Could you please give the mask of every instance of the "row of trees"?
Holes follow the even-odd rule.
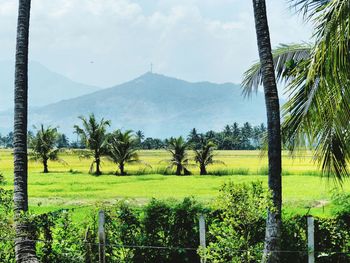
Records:
[[[204,137],[214,142],[218,150],[252,150],[261,149],[263,145],[266,132],[266,126],[262,124],[258,126],[252,126],[248,121],[241,126],[236,122],[231,125],[226,125],[221,132],[209,131],[205,133],[199,133],[194,127],[187,136],[187,142],[191,144],[196,149],[200,148],[202,138]],[[168,143],[170,139],[162,139],[149,137],[145,138],[144,132],[140,130],[135,133],[137,140],[137,147],[141,149],[163,149]],[[57,148],[65,148],[82,149],[87,148],[83,140],[70,141],[68,136],[63,133],[57,133],[56,137],[56,144]],[[13,148],[13,131],[4,136],[0,136],[0,147],[5,148]],[[34,130],[30,130],[27,135],[30,140],[34,135]]]
[[[115,163],[118,167],[121,175],[125,175],[125,165],[131,163],[140,162],[137,151],[140,146],[140,133],[133,134],[131,130],[125,131],[117,130],[111,133],[107,133],[107,129],[110,125],[110,121],[102,119],[98,121],[93,113],[87,118],[83,117],[79,117],[82,123],[81,126],[75,125],[75,131],[80,138],[82,144],[86,146],[89,151],[83,151],[84,156],[93,157],[93,161],[90,167],[90,173],[97,175],[101,174],[100,166],[102,157],[105,156]],[[170,164],[168,168],[176,168],[175,174],[178,175],[184,174],[189,176],[190,172],[187,168],[189,164],[188,150],[193,149],[195,153],[194,161],[199,165],[201,175],[206,175],[207,171],[206,167],[214,162],[213,158],[216,145],[213,140],[202,134],[198,134],[198,139],[194,142],[190,140],[186,141],[181,137],[166,139],[164,147],[171,155],[171,159],[166,161]],[[64,162],[58,158],[58,154],[59,150],[57,142],[61,135],[58,133],[57,128],[46,127],[42,126],[37,130],[36,135],[29,135],[29,145],[32,150],[30,154],[32,159],[42,162],[44,169],[44,173],[48,173],[48,160]]]
[[[217,150],[250,150],[261,149],[263,145],[265,136],[267,131],[266,126],[262,124],[258,126],[253,126],[248,122],[244,123],[241,128],[236,122],[231,125],[226,125],[221,132],[209,131],[205,133],[199,133],[194,127],[190,132],[187,137],[187,142],[192,145],[193,149],[199,149],[201,146],[203,138],[210,140],[215,143]],[[169,139],[162,140],[157,138],[145,137],[142,131],[138,131],[136,134],[140,143],[140,148],[145,149],[161,149],[165,147],[168,143]]]
[[[0,133],[0,147],[5,148],[12,148],[13,146],[13,136],[14,138],[13,132],[9,132],[8,134],[3,136]]]
[[[59,148],[79,148],[83,147],[77,142],[73,142],[71,143],[70,144],[69,139],[65,134],[58,134],[56,141],[58,149]],[[14,144],[14,133],[12,132],[7,133],[9,134],[2,136],[0,133],[0,148],[13,148]],[[29,139],[34,136],[34,132],[30,130],[29,130],[27,135]]]

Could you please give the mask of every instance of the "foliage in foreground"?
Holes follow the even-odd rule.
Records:
[[[130,205],[126,201],[120,202],[116,205],[106,208],[106,235],[107,239],[106,254],[106,262],[136,263],[189,262],[199,262],[198,252],[207,258],[207,263],[222,262],[260,262],[264,240],[266,207],[269,203],[266,198],[267,194],[259,182],[243,185],[228,183],[221,188],[220,195],[210,208],[205,208],[192,198],[186,198],[182,201],[165,201],[153,199],[148,204],[141,206]],[[42,263],[89,263],[98,262],[97,217],[97,210],[85,216],[84,220],[71,220],[75,210],[61,210],[59,211],[30,216],[35,234],[37,255]],[[350,257],[346,253],[350,248],[350,197],[346,195],[336,195],[335,200],[339,208],[336,212],[334,218],[325,219],[320,217],[315,219],[315,234],[317,262],[323,263],[330,262],[350,262]],[[283,236],[282,251],[283,263],[301,263],[307,261],[307,249],[306,216],[291,217],[285,216],[283,222]],[[12,192],[2,190],[0,185],[0,262],[7,263],[14,263],[14,233],[12,217]],[[198,213],[205,213],[207,226],[207,250],[199,249]]]
[[[231,262],[251,262],[260,258],[262,254],[265,224],[265,216],[268,205],[268,200],[266,192],[261,183],[257,183],[238,185],[231,182],[222,186],[219,196],[214,205],[217,215],[209,227],[210,242],[207,248],[202,251],[203,256],[210,262],[224,263]]]

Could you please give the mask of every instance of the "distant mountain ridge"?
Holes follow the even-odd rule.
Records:
[[[73,125],[79,123],[78,116],[93,113],[99,117],[103,117],[112,121],[112,128],[117,128],[137,130],[143,130],[146,136],[163,138],[172,136],[185,135],[194,127],[201,132],[212,130],[220,130],[227,124],[248,122],[255,124],[266,122],[264,96],[260,92],[251,99],[243,99],[240,86],[232,83],[217,84],[208,82],[201,82],[193,83],[153,73],[147,73],[126,83],[74,98],[65,100],[30,110],[29,120],[30,125],[42,123],[54,126],[59,126],[61,131],[71,135],[73,131]],[[9,112],[0,114],[0,129],[4,130],[3,123],[10,123]]]
[[[41,64],[35,61],[30,61],[28,69],[29,104],[32,107],[38,107],[57,102],[61,100],[80,96],[89,93],[102,89],[101,88],[76,82],[60,74],[53,72]],[[15,70],[14,62],[6,61],[0,61],[0,70],[1,74],[0,81],[0,109],[1,111],[13,109],[14,80],[14,68]]]

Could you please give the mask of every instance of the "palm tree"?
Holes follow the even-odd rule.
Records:
[[[58,135],[57,128],[53,128],[49,127],[45,128],[42,124],[41,127],[37,132],[35,136],[32,136],[29,140],[29,144],[32,149],[32,159],[42,162],[44,168],[43,173],[49,173],[48,166],[48,160],[55,161],[60,161],[58,154],[59,150],[56,146]]]
[[[197,164],[198,162],[200,169],[200,175],[207,175],[207,172],[206,167],[211,164],[216,163],[213,159],[214,155],[214,150],[216,146],[211,140],[207,140],[204,136],[201,136],[200,141],[200,148],[198,149],[194,149],[195,155],[194,159]]]
[[[135,134],[137,138],[138,144],[137,142],[137,147],[142,148],[143,141],[145,138],[144,132],[140,130],[138,130]]]
[[[294,6],[298,11],[303,13],[306,20],[312,20],[315,27],[315,42],[311,44],[303,44],[281,45],[274,51],[275,69],[278,79],[287,81],[286,92],[290,97],[283,109],[284,122],[282,126],[283,138],[289,149],[293,151],[303,146],[309,146],[314,149],[315,160],[319,163],[325,176],[334,178],[341,183],[344,177],[349,176],[348,165],[350,158],[350,138],[348,133],[350,118],[350,109],[349,105],[350,95],[348,88],[349,80],[350,35],[347,29],[350,25],[350,0],[294,0]],[[245,92],[249,93],[261,83],[261,68],[258,62],[246,72],[244,82]]]
[[[109,141],[108,154],[111,159],[118,165],[121,175],[126,175],[125,169],[125,164],[130,163],[140,162],[139,158],[137,153],[138,139],[133,136],[131,130],[123,132],[118,130],[110,135]]]
[[[139,130],[136,132],[136,135],[140,142],[142,142],[144,140],[145,136],[143,131]]]
[[[262,73],[262,80],[264,88],[266,106],[268,130],[268,160],[269,164],[268,185],[272,195],[272,199],[273,207],[268,210],[265,240],[265,244],[263,262],[280,262],[280,256],[276,251],[280,251],[281,237],[281,217],[282,195],[281,164],[281,143],[280,120],[280,115],[279,100],[274,69],[274,63],[272,55],[270,38],[266,10],[266,4],[264,0],[253,0],[253,4],[256,30],[258,47]]]
[[[198,147],[198,146],[200,135],[194,127],[190,132],[188,136],[187,137],[187,141],[193,148],[197,149]]]
[[[186,168],[187,164],[188,165],[189,161],[187,153],[188,145],[183,138],[181,136],[177,138],[170,138],[166,147],[166,149],[171,155],[170,163],[170,167],[176,167],[176,175],[181,175],[182,171],[184,171],[184,174],[189,174],[189,172]]]
[[[17,38],[16,43],[15,83],[14,94],[14,143],[14,214],[16,235],[15,242],[15,250],[16,262],[38,262],[35,251],[35,243],[31,237],[31,228],[28,220],[24,220],[23,216],[28,212],[28,192],[27,188],[28,172],[27,149],[28,95],[28,52],[29,30],[31,0],[20,0],[18,10]]]
[[[81,140],[93,153],[94,160],[90,167],[91,174],[95,163],[96,169],[94,173],[96,175],[101,175],[100,165],[101,163],[101,157],[106,151],[106,143],[107,141],[106,130],[110,125],[110,120],[104,120],[103,118],[99,121],[97,121],[94,114],[90,114],[87,120],[83,115],[78,118],[82,121],[82,127],[75,125],[75,132],[79,135]]]

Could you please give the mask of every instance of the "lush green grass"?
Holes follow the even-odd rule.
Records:
[[[178,199],[188,196],[193,196],[204,202],[209,201],[216,196],[221,185],[230,180],[239,183],[260,180],[266,185],[267,162],[265,158],[259,158],[260,152],[256,151],[217,151],[217,159],[222,161],[226,164],[214,164],[208,171],[222,176],[197,176],[198,170],[197,166],[190,166],[190,170],[196,175],[190,176],[179,176],[152,174],[164,170],[167,164],[161,161],[170,158],[165,151],[141,151],[140,158],[153,168],[142,165],[127,166],[128,174],[136,174],[151,173],[146,175],[114,176],[116,166],[108,161],[104,161],[102,168],[105,174],[99,177],[89,175],[88,170],[92,160],[79,159],[78,155],[68,151],[60,156],[68,163],[64,165],[57,163],[49,163],[50,174],[41,173],[42,168],[40,163],[30,162],[29,167],[29,194],[31,207],[39,212],[53,209],[79,207],[84,210],[88,206],[106,203],[113,203],[121,199],[128,198],[137,203],[143,203],[153,197],[158,198],[174,198]],[[319,215],[329,215],[331,207],[329,203],[334,184],[320,178],[316,168],[311,159],[310,153],[305,153],[302,158],[291,158],[284,154],[283,161],[283,195],[284,205],[288,213],[306,213],[311,206],[311,213]],[[3,173],[7,181],[5,188],[11,189],[13,182],[13,158],[10,150],[0,150],[0,169]],[[346,182],[343,188],[347,192],[350,188],[350,183]]]

